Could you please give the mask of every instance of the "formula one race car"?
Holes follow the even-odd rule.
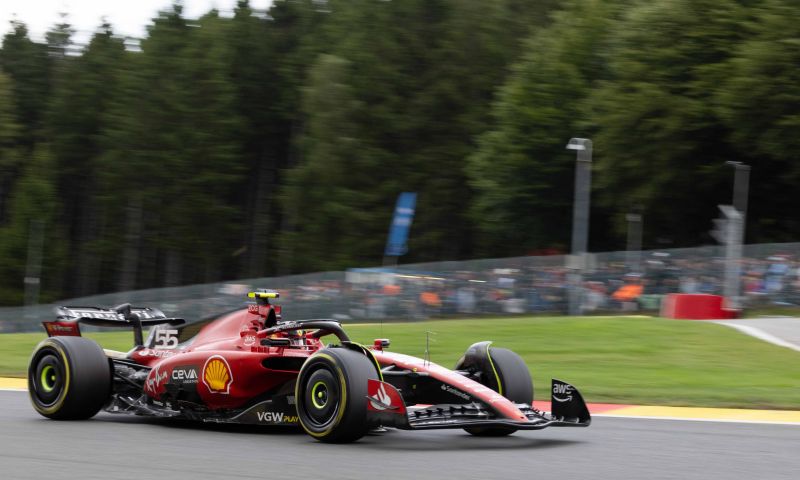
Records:
[[[57,321],[43,322],[49,336],[36,347],[31,359],[28,376],[30,397],[35,410],[50,419],[87,419],[101,411],[214,422],[268,425],[298,425],[316,439],[327,442],[353,442],[376,428],[423,429],[459,428],[477,436],[501,436],[523,429],[539,429],[551,426],[589,426],[591,416],[579,392],[570,384],[553,379],[551,414],[532,408],[533,386],[528,369],[516,353],[481,342],[470,346],[453,371],[423,359],[386,351],[389,341],[379,338],[370,348],[351,341],[338,322],[330,320],[281,321],[280,307],[268,301],[279,296],[277,292],[264,290],[248,294],[255,302],[245,309],[188,325],[183,319],[169,318],[154,308],[132,308],[128,303],[112,309],[89,307],[59,307]],[[135,347],[127,353],[104,350],[95,342],[80,336],[80,325],[133,328]],[[332,335],[339,343],[325,346],[321,338]],[[152,326],[145,342],[142,327]]]

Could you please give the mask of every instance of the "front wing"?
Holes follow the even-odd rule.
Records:
[[[579,391],[571,385],[553,378],[551,400],[551,412],[547,413],[538,410],[527,404],[515,404],[525,418],[506,418],[482,402],[473,402],[466,404],[442,404],[410,408],[405,405],[399,392],[390,384],[374,380],[369,380],[368,413],[370,420],[384,426],[412,430],[481,427],[504,427],[523,430],[536,430],[552,426],[557,427],[585,427],[591,424],[591,415]]]

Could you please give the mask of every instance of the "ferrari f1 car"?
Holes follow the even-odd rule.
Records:
[[[476,436],[500,436],[527,429],[540,429],[550,426],[589,426],[591,416],[578,390],[566,382],[553,379],[551,413],[545,413],[533,407],[533,385],[528,368],[517,354],[505,349],[492,347],[489,341],[471,345],[452,371],[423,359],[387,351],[388,339],[378,339],[368,348],[351,340],[338,322],[330,320],[282,321],[280,307],[269,303],[279,293],[265,290],[248,294],[254,302],[244,309],[188,325],[183,319],[170,318],[153,308],[132,308],[128,303],[112,309],[89,307],[59,307],[57,320],[43,322],[49,336],[34,349],[28,372],[29,393],[34,409],[45,417],[61,420],[88,419],[100,411],[213,422],[267,425],[298,425],[314,438],[326,442],[351,442],[380,427],[404,429],[463,429]],[[135,347],[127,353],[105,350],[93,341],[81,336],[80,325],[133,328]],[[337,338],[332,344],[324,345],[324,337]],[[143,327],[152,327],[145,341]]]

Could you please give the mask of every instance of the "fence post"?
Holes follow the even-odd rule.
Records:
[[[41,286],[41,279],[42,263],[44,240],[44,222],[40,219],[32,219],[29,225],[28,246],[26,270],[24,280],[24,292],[25,306],[38,305]]]

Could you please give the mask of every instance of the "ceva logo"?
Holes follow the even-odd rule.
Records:
[[[177,368],[172,371],[171,380],[181,381],[189,383],[196,383],[198,378],[197,372],[195,368]]]

